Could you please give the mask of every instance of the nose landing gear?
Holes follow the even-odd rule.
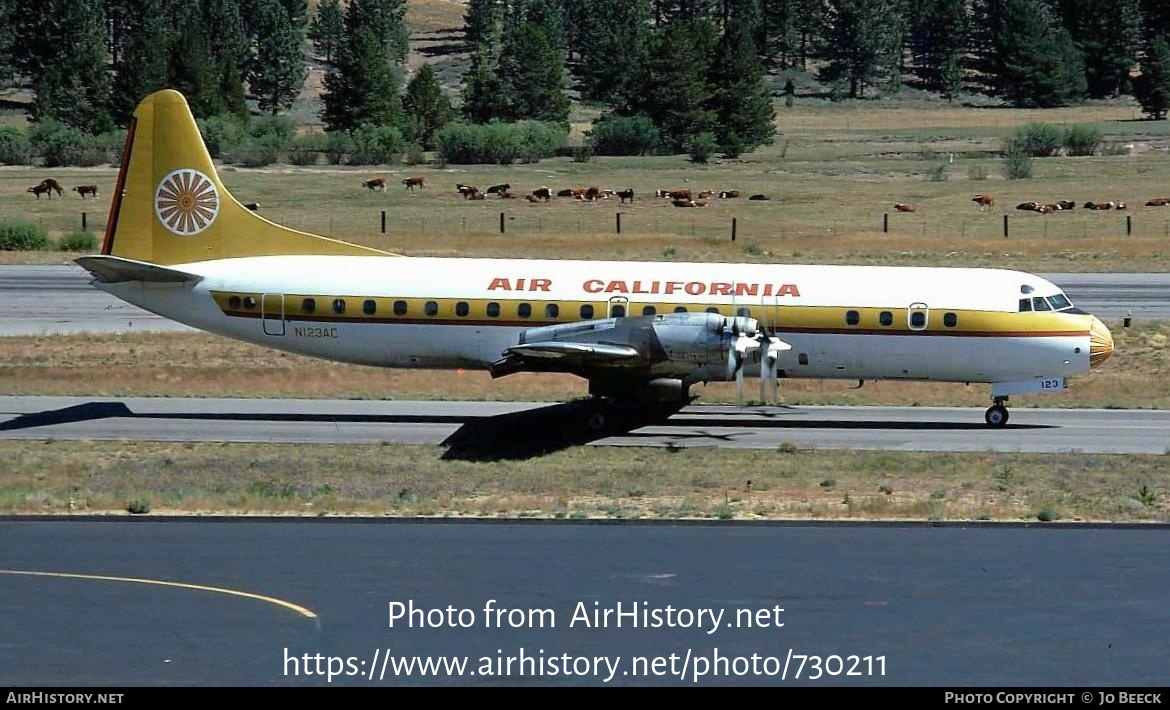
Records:
[[[985,421],[987,425],[994,427],[1001,427],[1005,426],[1009,418],[1009,413],[1005,404],[1008,399],[1008,396],[998,396],[993,398],[993,405],[985,411]]]

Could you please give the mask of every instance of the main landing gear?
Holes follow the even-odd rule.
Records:
[[[1001,427],[1005,426],[1009,418],[1009,413],[1004,403],[1008,400],[1008,396],[999,396],[993,398],[993,405],[985,411],[985,420],[988,425],[994,427]]]

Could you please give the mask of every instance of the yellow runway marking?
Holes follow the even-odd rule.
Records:
[[[0,574],[78,579],[133,583],[167,587],[210,592],[257,600],[285,608],[307,618],[316,619],[317,615],[312,611],[304,607],[281,599],[237,590],[203,585],[148,579],[100,575],[0,569]]]

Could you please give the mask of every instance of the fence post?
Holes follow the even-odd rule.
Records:
[[[615,217],[616,233],[621,235],[621,216],[622,216],[620,212],[616,212]]]
[[[504,212],[501,212],[499,216],[499,230],[501,234],[505,234],[505,221],[506,217]]]
[[[87,213],[83,211],[81,214],[81,225],[82,231],[87,231]]]
[[[888,221],[889,216],[888,212],[883,214],[883,233],[888,233]]]
[[[1008,238],[1009,234],[1009,217],[1005,214],[1003,217],[1003,232],[1004,238]]]
[[[1127,214],[1126,219],[1126,235],[1132,235],[1132,216]]]
[[[737,218],[733,216],[731,224],[731,241],[735,242],[737,233]]]
[[[386,211],[382,209],[381,214],[381,233],[384,234],[386,233]]]

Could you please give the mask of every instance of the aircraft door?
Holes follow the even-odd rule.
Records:
[[[613,318],[625,317],[628,315],[629,299],[625,297],[613,297],[609,300],[608,311],[608,317]]]
[[[263,331],[266,335],[281,336],[285,335],[284,304],[284,294],[263,294],[261,301],[261,310]]]

